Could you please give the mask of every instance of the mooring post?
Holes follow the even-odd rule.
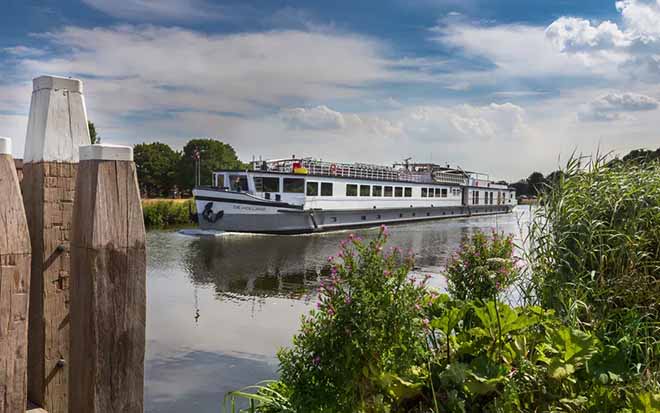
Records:
[[[70,270],[69,245],[75,188],[75,181],[79,146],[90,142],[82,85],[81,81],[75,79],[46,76],[34,78],[24,155],[22,189],[30,233],[32,254],[28,341],[28,399],[52,413],[68,413],[69,311],[69,280]]]
[[[29,233],[19,183],[11,150],[11,139],[0,137],[0,235],[0,297],[0,413],[10,413],[21,412],[25,410],[27,394],[27,339],[28,307],[31,254]]]
[[[145,230],[132,148],[102,144],[81,146],[74,211],[72,247],[71,316],[70,413],[105,413],[109,412],[138,413],[143,412],[143,396],[146,301],[146,265]]]

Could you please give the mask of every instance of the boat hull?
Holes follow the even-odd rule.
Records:
[[[348,210],[336,210],[304,209],[300,206],[279,202],[266,201],[246,194],[227,192],[212,193],[201,191],[195,191],[195,198],[198,214],[198,221],[201,229],[235,232],[282,234],[296,234],[336,230],[420,221],[510,213],[513,207],[509,205],[454,206],[419,207]]]

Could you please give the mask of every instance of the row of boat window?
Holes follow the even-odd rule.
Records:
[[[365,197],[412,197],[412,187],[346,184],[346,196],[352,197],[356,196]],[[333,183],[327,182],[317,182],[309,181],[305,183],[305,179],[297,178],[282,178],[282,192],[305,194],[309,196],[333,196]],[[280,192],[280,179],[276,177],[254,177],[256,192],[273,193]],[[421,188],[421,198],[444,198],[448,197],[449,192],[448,188]],[[230,175],[231,190],[247,191],[247,177],[243,175]],[[494,204],[493,192],[485,191],[485,204]],[[479,204],[479,191],[471,191],[473,204]],[[461,192],[460,188],[451,188],[451,195],[460,196]],[[505,200],[505,194],[498,193],[498,203]],[[510,193],[511,199],[514,193]]]

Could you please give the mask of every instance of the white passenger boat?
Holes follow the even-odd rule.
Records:
[[[302,159],[286,159],[252,162],[252,169],[244,171],[219,170],[213,174],[213,186],[196,187],[193,192],[198,213],[198,221],[201,229],[241,232],[292,234],[333,230],[347,228],[455,217],[508,213],[516,204],[515,190],[503,182],[493,182],[484,174],[433,164],[396,164],[391,167],[378,165],[335,163],[306,158]]]

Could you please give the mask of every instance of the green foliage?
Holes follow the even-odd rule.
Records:
[[[594,332],[605,344],[617,346],[628,356],[628,367],[647,371],[650,376],[657,375],[660,364],[660,252],[660,163],[605,165],[601,158],[581,168],[579,160],[571,161],[556,185],[542,197],[543,207],[538,209],[531,229],[529,261],[532,265],[530,298],[544,307],[554,309],[570,326]]]
[[[423,319],[420,309],[425,295],[423,282],[416,283],[407,278],[413,264],[412,258],[402,256],[397,249],[386,255],[382,251],[387,235],[384,228],[379,237],[365,244],[358,237],[343,245],[337,261],[331,257],[331,277],[321,286],[318,309],[303,319],[300,333],[294,337],[293,346],[279,352],[281,379],[291,390],[290,401],[295,410],[301,412],[359,412],[396,411],[414,400],[421,394],[420,378],[424,376],[424,369],[414,366],[423,365],[426,351],[424,327],[429,322]]]
[[[563,325],[553,313],[534,306],[514,308],[502,303],[477,301],[471,302],[451,299],[444,294],[432,300],[428,309],[431,320],[431,333],[432,353],[430,367],[432,384],[427,385],[428,398],[442,401],[435,412],[495,412],[562,411],[599,412],[617,411],[631,405],[633,398],[631,389],[623,383],[616,357],[623,357],[617,352],[613,358],[598,339],[587,333]],[[445,320],[452,320],[448,325]]]
[[[166,144],[158,142],[138,144],[134,146],[134,156],[139,184],[143,193],[149,197],[167,197],[172,193],[176,183],[177,174],[176,170],[182,156],[173,150]]]
[[[494,231],[490,238],[481,232],[477,232],[472,236],[462,241],[460,250],[449,259],[446,271],[448,283],[448,290],[453,297],[470,300],[477,299],[487,300],[496,297],[498,293],[508,288],[516,278],[517,272],[516,264],[518,259],[513,256],[513,237],[501,235]]]
[[[91,144],[101,143],[100,142],[100,136],[97,136],[97,134],[95,126],[93,122],[89,121],[88,122],[88,128],[90,136],[90,140]]]
[[[182,190],[187,191],[191,190],[195,185],[195,152],[199,152],[201,166],[200,185],[212,185],[212,172],[225,169],[234,170],[244,169],[248,167],[239,160],[233,147],[229,145],[214,139],[192,139],[184,146],[178,168],[178,181]]]
[[[158,200],[154,201],[144,202],[142,206],[145,225],[148,228],[157,228],[171,226],[185,225],[190,223],[190,212],[194,212],[194,203],[191,199],[183,202],[168,200]]]

